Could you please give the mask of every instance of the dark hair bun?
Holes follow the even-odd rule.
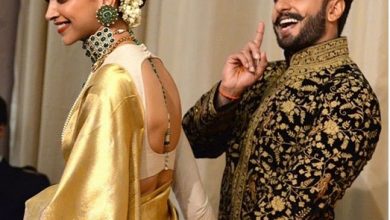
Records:
[[[146,0],[143,0],[143,4],[139,7],[141,8],[144,7],[144,6],[146,2]]]

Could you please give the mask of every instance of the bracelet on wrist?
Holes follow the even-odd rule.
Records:
[[[230,101],[234,101],[240,99],[240,97],[238,96],[231,95],[229,94],[221,88],[221,85],[218,90],[219,94],[227,99],[232,100]]]

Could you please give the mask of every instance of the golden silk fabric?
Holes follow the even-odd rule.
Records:
[[[158,189],[151,193],[142,197],[141,200],[141,220],[165,219],[176,220],[178,217],[175,209],[173,205],[169,202],[170,187],[170,183],[169,183],[162,186]]]
[[[132,78],[126,69],[114,64],[109,64],[104,66],[97,72],[91,74],[74,106],[71,111],[64,129],[62,149],[66,163],[63,175],[58,185],[50,187],[26,202],[25,220],[49,219],[57,220],[62,219],[100,219],[105,220],[109,219],[122,220],[129,219],[140,220],[145,214],[152,215],[164,212],[164,216],[157,219],[175,219],[168,204],[169,185],[148,198],[146,204],[142,203],[139,184],[140,154],[143,143],[144,119],[142,105]],[[142,207],[147,204],[147,209]]]
[[[244,93],[240,101],[218,109],[214,109],[214,98],[218,85],[206,94],[188,111],[183,120],[183,126],[196,157],[217,157],[226,151],[226,165],[222,182],[219,212],[219,219],[239,220],[250,219],[335,219],[333,210],[337,200],[341,198],[371,158],[379,138],[381,128],[379,104],[374,92],[356,64],[349,58],[347,38],[338,38],[305,49],[293,55],[288,65],[285,60],[269,63],[263,77]]]

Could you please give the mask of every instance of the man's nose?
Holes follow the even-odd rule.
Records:
[[[291,0],[276,0],[276,1],[274,6],[277,12],[289,11],[291,8]]]

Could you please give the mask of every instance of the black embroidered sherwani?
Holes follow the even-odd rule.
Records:
[[[204,95],[185,115],[183,125],[196,157],[201,158],[214,158],[226,152],[226,165],[222,182],[219,219],[259,219],[263,220],[290,219],[334,219],[334,205],[344,194],[372,156],[381,131],[379,104],[374,92],[356,64],[349,58],[347,38],[339,38],[307,48],[293,55],[288,66],[285,61],[270,62],[263,77],[246,91],[240,100],[219,109],[214,108],[214,100],[218,85]]]

